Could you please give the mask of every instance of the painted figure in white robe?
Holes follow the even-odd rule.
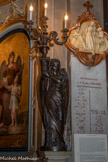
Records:
[[[19,103],[21,94],[21,87],[19,83],[19,75],[16,75],[15,79],[14,80],[13,85],[9,86],[8,86],[3,83],[5,88],[7,88],[10,92],[11,90],[11,94],[9,108],[11,111],[11,123],[9,127],[11,127],[15,126],[16,128],[17,124],[17,111],[19,107]]]

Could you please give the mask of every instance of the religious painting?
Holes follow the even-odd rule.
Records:
[[[0,46],[0,150],[6,150],[4,149],[13,150],[19,150],[22,148],[26,150],[27,150],[28,144],[28,123],[29,103],[29,40],[26,34],[22,32],[19,32],[12,34],[7,37],[3,40],[1,41]]]
[[[84,2],[84,6],[87,7],[87,11],[82,14],[82,15],[78,17],[78,22],[75,24],[73,24],[72,28],[69,29],[69,37],[66,45],[74,54],[83,64],[92,67],[90,66],[94,66],[100,63],[104,57],[105,56],[108,54],[108,35],[100,25],[100,23],[90,11],[90,7],[91,9],[93,7],[89,1],[88,0],[85,4]]]

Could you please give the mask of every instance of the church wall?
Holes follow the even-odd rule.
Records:
[[[48,24],[48,31],[53,31],[53,30],[57,31],[59,35],[57,36],[61,39],[62,34],[61,31],[63,28],[63,18],[65,13],[67,12],[69,16],[69,20],[68,27],[71,27],[74,22],[75,24],[77,17],[77,16],[82,15],[80,14],[86,10],[83,6],[83,2],[84,4],[85,0],[47,0],[48,4],[48,19],[49,17]],[[72,53],[64,46],[59,46],[55,45],[55,46],[51,48],[48,54],[51,58],[56,58],[60,60],[62,68],[66,68],[69,74],[69,78],[70,76],[70,60]],[[33,19],[36,20],[36,18],[39,18],[39,15],[43,16],[42,4],[43,6],[43,1],[39,0],[41,1],[38,0],[38,4],[36,0],[16,0],[15,3],[24,11],[25,8],[28,3],[33,3],[33,4],[35,7],[35,11],[39,11],[35,14],[34,13]],[[99,0],[97,1],[91,0],[90,2],[93,4],[94,8],[90,10],[92,11],[99,20],[100,21],[102,26],[103,26],[103,0]],[[66,132],[68,129],[68,134],[65,132],[67,138],[68,138],[67,142],[69,147],[68,146],[70,153],[72,150],[72,144],[73,142],[71,136],[71,116],[69,116],[69,122],[68,120],[69,127],[67,127]],[[6,6],[1,7],[0,14],[0,22],[3,22],[6,16],[8,16],[9,12],[9,9],[10,5],[6,5]],[[41,133],[41,129],[40,131],[41,125],[41,118],[40,111],[38,111],[38,124],[36,128],[38,133],[38,137],[40,137]],[[42,138],[38,139],[38,148],[40,147],[41,143],[41,139]],[[70,115],[70,112],[72,108],[70,104],[69,103],[70,107],[68,115]],[[68,162],[72,162],[70,157],[68,160]],[[39,23],[40,18],[35,22]],[[71,101],[71,91],[70,93],[70,103]],[[71,88],[71,82],[70,84],[70,90]],[[58,161],[53,159],[52,161]],[[39,71],[36,72],[39,74]],[[38,59],[38,63],[39,65],[39,61]],[[37,139],[37,134],[36,137]],[[67,161],[67,160],[63,160],[66,161]],[[38,9],[37,7],[38,5]]]
[[[47,29],[50,31],[54,30],[58,32],[60,38],[61,36],[61,32],[60,32],[63,26],[63,17],[66,11],[68,12],[69,18],[68,27],[71,27],[72,25],[72,24],[76,23],[77,19],[77,17],[81,15],[85,10],[86,12],[86,8],[83,7],[83,3],[85,3],[85,1],[83,0],[58,0],[51,0],[53,1],[47,0],[49,8],[48,9],[48,15],[49,19],[48,24],[49,28]],[[60,59],[62,67],[66,68],[69,74],[70,82],[70,90],[72,85],[71,80],[71,75],[70,70],[71,66],[70,63],[72,52],[71,52],[63,46],[62,47],[55,45],[49,52],[49,56],[51,57],[55,57],[59,59]],[[100,21],[102,28],[103,26],[103,0],[96,1],[92,0],[90,2],[92,3],[93,7],[93,9],[91,9],[91,12],[94,13],[95,17]],[[73,140],[69,137],[70,142],[71,140],[70,147],[70,151],[72,151],[72,148]],[[70,102],[71,104],[72,95],[70,91]],[[72,117],[71,115],[69,122],[68,120],[68,125],[72,119]],[[69,126],[69,135],[71,134],[72,133]],[[70,111],[72,111],[72,106],[70,103]],[[73,160],[71,159],[70,159],[71,162]],[[69,161],[69,159],[67,160]],[[79,72],[80,74],[80,71]]]
[[[67,2],[71,5],[69,5],[69,16],[71,17],[70,26],[71,27],[73,23],[76,23],[77,19],[77,17],[81,15],[85,10],[86,12],[86,8],[83,7],[83,3],[86,1],[78,1],[80,0],[76,1],[71,0]],[[95,17],[100,21],[102,28],[103,26],[103,0],[97,1],[95,1],[91,0],[90,2],[92,3],[93,7],[93,9],[91,9],[91,12],[94,13]],[[74,85],[72,87],[73,81],[75,77],[74,73],[72,74],[71,72],[70,76],[71,74],[71,84],[70,82],[71,94],[70,96],[71,100],[71,111],[73,111],[73,98],[75,94],[76,92],[74,94],[74,89],[75,85]],[[76,69],[78,68],[74,66],[74,62],[76,58],[73,55],[72,57],[72,52],[68,51],[69,55],[69,57],[67,61],[70,63],[70,65],[69,69],[73,72],[74,72],[74,68]],[[105,79],[106,77],[106,71],[105,60],[103,60],[104,64],[104,70],[100,70],[98,69],[98,65],[97,68],[97,72],[98,70],[101,72],[99,73],[104,73]],[[76,75],[77,75],[81,74],[80,67],[79,70],[78,70]],[[72,132],[74,132],[74,129],[73,129],[75,122],[74,125],[72,121],[72,123]],[[74,140],[72,137],[72,146],[73,144]],[[73,122],[74,115],[72,112],[73,116],[72,120]],[[74,60],[71,63],[70,62],[70,60]],[[105,91],[105,96],[106,94],[106,89]],[[73,159],[72,159],[72,162],[75,160]],[[81,63],[76,64],[78,65]],[[101,63],[100,68],[102,65]],[[96,102],[95,99],[94,102]],[[104,101],[107,102],[107,101],[108,100]],[[71,147],[74,148],[74,146]],[[73,66],[72,64],[73,62]],[[82,68],[84,68],[83,66]],[[102,69],[101,67],[100,69]],[[75,84],[77,83],[73,83]],[[89,74],[89,71],[88,72]],[[86,76],[86,73],[85,74]],[[73,94],[73,97],[72,96]],[[106,96],[105,97],[106,99]],[[73,153],[73,150],[72,151]]]

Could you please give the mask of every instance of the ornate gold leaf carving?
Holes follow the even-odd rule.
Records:
[[[10,3],[10,1],[16,1],[14,0],[0,0],[0,6],[2,6],[6,5]]]

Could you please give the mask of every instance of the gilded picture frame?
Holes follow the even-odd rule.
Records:
[[[26,153],[30,150],[30,132],[31,122],[30,124],[31,118],[31,103],[31,94],[30,92],[32,88],[31,86],[32,84],[29,78],[31,64],[29,56],[30,46],[30,41],[29,36],[25,28],[25,25],[26,21],[21,19],[18,20],[14,21],[5,25],[0,28],[1,33],[0,34],[0,154],[3,155],[10,155],[14,152],[15,152],[17,156],[19,152]],[[13,111],[14,116],[12,120],[12,113]],[[12,92],[13,87],[15,91],[13,92]],[[16,83],[15,82],[15,77],[16,79]],[[13,60],[12,62],[12,58],[13,56]],[[14,99],[12,99],[13,97],[14,95]],[[13,123],[12,125],[12,121],[14,121]],[[15,83],[16,87],[15,89]],[[5,110],[6,107],[6,112]]]

